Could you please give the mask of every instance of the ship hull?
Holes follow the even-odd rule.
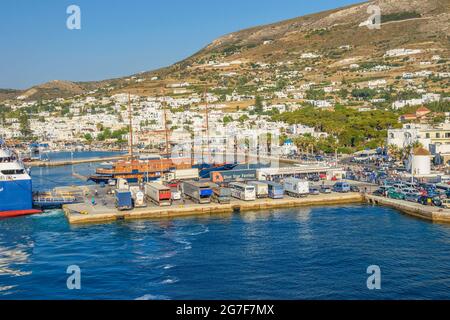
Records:
[[[41,210],[35,209],[31,209],[29,210],[22,210],[4,211],[0,212],[0,219],[5,218],[11,218],[23,216],[38,214],[41,214],[42,212]]]
[[[30,178],[26,180],[13,180],[0,181],[0,215],[2,212],[17,211],[24,211],[33,209],[32,190],[32,182]]]

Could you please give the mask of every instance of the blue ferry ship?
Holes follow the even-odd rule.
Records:
[[[3,140],[0,139],[0,218],[6,218],[41,213],[41,210],[33,209],[32,179],[17,155],[14,150],[9,149],[6,145]]]

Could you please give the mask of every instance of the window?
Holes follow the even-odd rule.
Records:
[[[429,139],[430,137],[430,133],[426,133],[426,138]]]
[[[0,172],[4,175],[13,175],[24,174],[24,170],[22,169],[19,169],[15,170],[3,170]]]
[[[440,134],[441,133],[436,133],[436,138],[440,139],[439,138],[441,137]]]

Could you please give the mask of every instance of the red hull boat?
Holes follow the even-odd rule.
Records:
[[[0,219],[5,218],[10,218],[23,216],[30,215],[39,214],[43,212],[40,210],[35,209],[31,209],[29,210],[22,210],[6,211],[0,212]]]

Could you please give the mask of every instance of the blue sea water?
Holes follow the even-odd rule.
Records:
[[[365,205],[346,205],[275,210],[155,221],[148,220],[70,227],[61,211],[49,211],[42,215],[0,220],[0,299],[293,299],[450,299],[450,226],[430,223],[403,215],[390,208]],[[47,189],[59,184],[67,185],[84,183],[71,176],[71,166],[54,168],[32,168],[34,186]],[[367,266],[378,265],[381,270],[381,290],[368,290],[367,285]],[[81,269],[81,290],[69,290],[66,283],[68,276],[66,269],[75,264]],[[92,172],[95,166],[79,165],[76,172]]]
[[[389,208],[359,205],[277,210],[218,216],[155,221],[141,221],[70,227],[61,212],[55,211],[42,215],[0,221],[0,299],[254,299],[450,299],[450,230],[448,226],[429,223],[402,215]],[[67,277],[66,270],[72,264],[81,268],[81,290],[68,290],[66,284]],[[381,269],[381,290],[373,291],[367,289],[368,265],[378,265]]]

